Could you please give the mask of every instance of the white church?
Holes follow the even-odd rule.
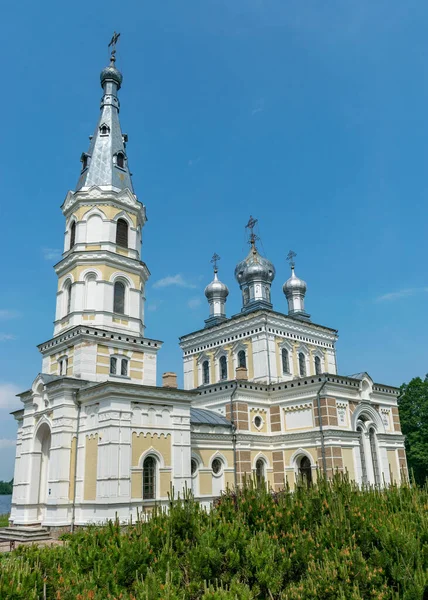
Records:
[[[75,191],[69,191],[62,206],[65,222],[64,254],[55,268],[58,280],[54,336],[39,346],[43,365],[30,389],[20,394],[22,408],[13,413],[18,425],[11,525],[42,525],[52,530],[106,521],[116,515],[125,522],[143,510],[167,503],[169,494],[191,489],[198,500],[207,506],[228,487],[240,486],[245,478],[251,477],[277,491],[303,478],[309,484],[321,473],[329,478],[336,472],[346,472],[356,483],[383,486],[407,477],[405,453],[397,406],[398,388],[374,382],[368,374],[338,375],[336,367],[336,330],[314,323],[305,309],[306,283],[295,275],[294,254],[290,253],[291,275],[282,288],[289,306],[287,315],[274,310],[270,291],[276,268],[258,252],[254,218],[249,220],[249,253],[234,269],[242,297],[241,313],[229,317],[225,314],[228,289],[219,279],[215,255],[213,280],[205,290],[210,312],[199,330],[181,336],[185,389],[178,389],[175,373],[164,373],[161,387],[157,386],[157,354],[163,342],[145,337],[145,289],[150,273],[141,256],[142,231],[146,221],[146,208],[136,197],[128,167],[127,136],[120,131],[118,94],[123,77],[115,65],[115,50],[110,65],[101,71],[102,98],[100,115],[88,150],[81,155],[82,168]]]

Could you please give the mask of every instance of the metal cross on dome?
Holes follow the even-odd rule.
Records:
[[[113,35],[108,45],[108,49],[109,48],[111,47],[111,56],[113,61],[116,53],[116,45],[121,34],[114,31]]]
[[[250,215],[249,221],[248,222],[246,226],[246,229],[250,230],[249,243],[254,246],[255,242],[260,238],[254,233],[254,229],[258,221],[259,220],[255,219]]]
[[[294,251],[290,250],[286,258],[286,259],[289,263],[291,268],[294,269],[295,265],[295,263],[294,259],[297,255]]]
[[[214,253],[210,262],[213,263],[215,273],[218,269],[218,264],[217,266],[218,261],[222,258],[216,253]]]

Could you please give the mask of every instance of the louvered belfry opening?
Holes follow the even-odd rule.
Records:
[[[72,249],[75,244],[76,230],[76,223],[74,220],[73,222],[70,229],[70,249]]]
[[[122,247],[128,248],[128,224],[124,219],[120,219],[117,221],[116,238],[116,244]]]
[[[115,313],[124,314],[125,310],[125,284],[119,281],[114,284],[114,303],[113,310]]]

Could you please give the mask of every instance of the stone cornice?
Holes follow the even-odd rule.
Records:
[[[191,403],[195,396],[195,392],[172,388],[153,386],[148,386],[130,383],[119,383],[108,381],[92,385],[87,388],[80,390],[78,396],[80,401],[92,401],[106,397],[125,398],[135,403],[162,403],[176,401],[184,403]]]
[[[58,276],[67,272],[73,267],[80,264],[95,263],[100,263],[109,265],[113,267],[124,267],[136,273],[143,275],[146,281],[150,275],[150,271],[144,262],[137,259],[126,257],[120,254],[106,250],[99,250],[95,251],[84,251],[72,252],[68,254],[59,262],[54,267],[55,271]]]
[[[144,352],[157,352],[163,345],[162,341],[145,338],[129,333],[120,333],[106,329],[97,328],[83,325],[79,325],[56,336],[37,346],[40,352],[44,352],[51,349],[56,352],[75,344],[82,339],[93,341],[97,340],[101,344],[111,343],[128,348],[131,346],[134,350],[138,349]]]
[[[318,337],[319,341],[327,340],[334,344],[337,338],[337,331],[326,327],[311,323],[307,323],[290,317],[284,314],[271,311],[255,311],[257,312],[246,314],[239,314],[216,326],[196,331],[180,337],[180,345],[183,350],[187,350],[196,344],[200,344],[229,336],[244,329],[263,326],[263,330],[275,327],[285,329],[289,332],[298,333],[304,336],[309,336]],[[277,335],[276,332],[269,332],[273,335]]]

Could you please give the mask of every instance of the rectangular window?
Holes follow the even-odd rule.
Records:
[[[123,359],[121,363],[121,375],[123,376],[127,376],[128,374],[128,361],[124,359]]]
[[[117,374],[117,360],[115,357],[111,357],[110,360],[110,374],[114,374],[113,375]]]

